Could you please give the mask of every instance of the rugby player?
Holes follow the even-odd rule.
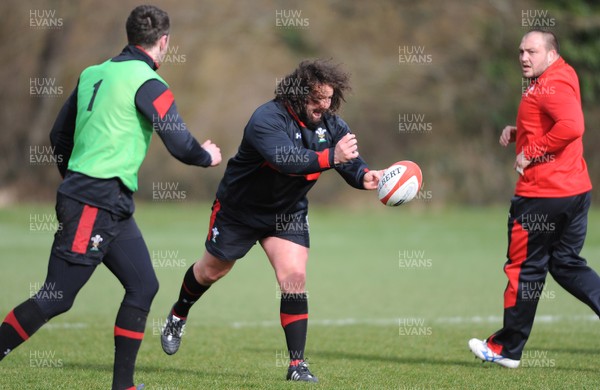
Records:
[[[143,338],[147,316],[153,299],[158,289],[158,283],[146,245],[133,217],[134,209],[133,194],[138,188],[138,170],[146,155],[153,131],[157,132],[171,154],[183,163],[205,167],[218,165],[221,160],[220,149],[209,140],[200,145],[187,129],[178,113],[171,90],[156,71],[168,48],[170,23],[167,13],[153,6],[138,6],[130,14],[126,23],[128,44],[119,55],[99,65],[89,67],[81,73],[76,87],[58,114],[50,135],[59,170],[64,179],[58,188],[56,210],[59,225],[51,250],[46,280],[36,295],[11,310],[0,326],[0,360],[31,336],[50,319],[70,309],[77,294],[89,279],[98,265],[102,262],[118,279],[126,290],[113,326],[115,348],[112,389],[135,389],[133,379],[136,357]]]
[[[508,282],[504,294],[504,306],[503,327],[484,340],[473,338],[467,344],[477,358],[511,368],[519,367],[522,354],[531,332],[538,303],[542,295],[548,271],[561,287],[588,306],[600,317],[600,277],[580,255],[587,232],[587,220],[591,199],[592,186],[583,154],[584,115],[582,110],[579,83],[576,72],[560,55],[558,40],[551,31],[535,30],[524,34],[519,49],[519,58],[523,77],[531,81],[521,97],[515,126],[509,125],[503,129],[499,141],[505,147],[512,143],[516,143],[516,155],[514,166],[519,175],[509,211],[507,260],[504,267]]]
[[[213,284],[229,272],[237,260],[242,258],[258,241],[272,266],[281,292],[280,317],[290,358],[287,380],[314,382],[319,381],[310,371],[304,357],[308,319],[308,298],[305,290],[306,268],[309,253],[308,206],[307,194],[324,171],[335,169],[350,186],[358,189],[375,190],[383,171],[371,170],[360,156],[356,136],[350,132],[348,125],[336,114],[344,100],[344,94],[349,88],[349,76],[338,65],[326,60],[306,60],[278,83],[274,99],[263,104],[254,112],[246,126],[237,154],[230,159],[213,203],[203,257],[189,268],[184,276],[178,299],[169,312],[161,337],[162,347],[168,355],[178,351],[190,308]]]

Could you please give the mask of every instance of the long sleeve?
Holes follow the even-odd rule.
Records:
[[[55,121],[50,133],[50,140],[57,163],[58,170],[63,178],[65,176],[74,143],[74,136],[77,112],[77,86],[67,100],[61,109]]]
[[[287,126],[283,115],[268,115],[256,120],[252,120],[246,128],[247,133],[245,137],[248,141],[260,154],[265,160],[269,166],[282,173],[296,175],[303,175],[321,172],[329,169],[333,167],[334,148],[328,148],[322,151],[316,151],[300,146],[301,142],[294,142],[286,132]]]
[[[551,88],[540,100],[540,110],[548,116],[553,124],[550,130],[537,139],[532,140],[531,146],[528,149],[527,158],[535,158],[545,154],[558,152],[563,149],[569,144],[583,135],[584,131],[584,119],[581,104],[578,98],[577,93],[565,80],[559,79],[546,86],[547,89]]]
[[[156,79],[152,79],[143,84],[136,93],[135,102],[138,109],[152,124],[154,130],[159,136],[172,156],[186,164],[207,167],[211,165],[211,156],[198,142],[189,131],[185,123],[182,119],[177,110],[173,95],[166,85]]]
[[[350,186],[359,189],[364,189],[363,180],[364,176],[369,170],[367,163],[360,157],[359,157],[346,163],[336,165],[335,169]],[[350,133],[349,127],[340,117],[336,117],[333,124],[338,130],[334,139],[334,144],[337,144],[346,134]]]

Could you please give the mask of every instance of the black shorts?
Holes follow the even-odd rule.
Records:
[[[98,265],[108,252],[111,243],[116,237],[123,238],[137,238],[142,236],[135,222],[133,217],[125,218],[117,216],[106,210],[82,203],[58,192],[57,198],[56,211],[58,226],[50,254],[74,264]]]
[[[205,245],[207,251],[214,256],[222,260],[233,261],[244,257],[257,242],[268,237],[275,237],[282,238],[308,248],[310,247],[308,218],[306,209],[291,213],[283,213],[273,216],[273,223],[266,225],[255,226],[251,223],[243,221],[245,217],[249,221],[249,216],[238,216],[231,212],[222,208],[218,200],[214,201],[212,208],[208,233]]]

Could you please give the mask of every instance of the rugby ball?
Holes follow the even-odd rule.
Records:
[[[411,200],[417,195],[422,185],[422,173],[418,165],[412,161],[404,160],[395,163],[385,170],[379,182],[377,190],[379,199],[385,206],[398,206]]]

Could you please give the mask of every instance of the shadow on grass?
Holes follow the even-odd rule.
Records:
[[[135,371],[136,375],[141,374],[159,374],[162,372],[168,372],[170,376],[175,373],[177,377],[186,376],[196,378],[200,376],[207,380],[213,380],[221,378],[225,378],[235,380],[248,380],[248,375],[241,372],[226,372],[216,369],[203,369],[199,364],[197,368],[187,368],[175,367],[157,364],[153,364],[137,363]],[[108,375],[112,375],[113,369],[112,363],[90,363],[74,362],[63,365],[62,369],[75,371],[82,370],[97,372],[104,372]]]
[[[463,366],[472,366],[472,363],[463,361],[465,359],[443,359],[432,357],[419,357],[397,356],[386,356],[371,354],[347,352],[325,351],[316,351],[320,357],[321,356],[333,359],[341,359],[339,358],[354,360],[358,360],[370,362],[382,362],[404,364],[419,364],[440,365]]]
[[[433,365],[472,366],[472,363],[456,359],[451,360],[427,357],[413,357],[395,356],[348,352],[346,351],[324,351],[312,348],[312,354],[317,355],[320,357],[335,360],[341,360],[345,359],[354,360],[358,360],[368,362],[378,362],[404,364],[428,364]],[[269,352],[273,350],[257,348],[244,348],[244,350],[260,353]],[[308,354],[307,360],[310,364],[310,354]],[[462,359],[462,355],[457,357]]]
[[[583,355],[587,357],[592,357],[599,358],[600,352],[597,348],[562,348],[558,348],[543,348],[543,350],[550,352],[563,353],[567,353],[577,355]]]
[[[509,371],[516,371],[549,369],[549,367],[540,366],[536,367],[534,363],[530,363],[528,367],[522,367],[516,370],[509,369],[490,363],[481,361],[473,356],[469,361],[464,361],[462,355],[457,357],[463,360],[451,359],[442,359],[434,357],[401,357],[383,356],[370,354],[324,351],[317,351],[318,355],[334,359],[340,359],[341,356],[346,359],[370,361],[388,362],[402,364],[419,364],[449,366],[458,366],[487,369],[494,368]],[[593,368],[560,366],[562,365],[556,363],[551,369],[564,372],[597,373],[597,369]],[[573,354],[598,355],[598,350],[570,349],[546,349],[549,351],[575,353]],[[469,353],[464,355],[469,357]]]
[[[152,365],[141,363],[137,363],[135,373],[150,373],[165,372],[189,375],[205,374],[209,374],[211,373],[200,369],[189,369],[177,367],[168,367],[164,365]],[[65,363],[62,368],[68,370],[78,370],[103,371],[112,374],[113,370],[113,366],[112,363],[101,363],[101,364],[90,362],[91,363],[77,362],[71,362],[69,363]]]
[[[376,362],[415,365],[448,366],[454,366],[471,368],[476,369],[492,369],[505,370],[508,372],[519,372],[527,370],[531,370],[548,369],[548,367],[537,367],[531,364],[527,367],[522,367],[516,370],[508,369],[492,363],[483,362],[470,354],[470,352],[458,355],[454,358],[449,357],[443,358],[428,356],[429,357],[391,356],[363,353],[358,353],[343,351],[325,351],[312,349],[313,354],[321,358],[325,358],[333,360],[352,360],[368,362]],[[563,349],[558,348],[545,350],[554,352],[580,354],[589,356],[600,355],[599,351],[592,349]],[[581,367],[567,367],[556,364],[551,369],[566,372],[597,373],[597,369]],[[255,348],[244,348],[247,350],[258,353],[271,352],[270,350]],[[310,355],[308,355],[306,360],[310,362]],[[582,359],[586,358],[582,355]]]

